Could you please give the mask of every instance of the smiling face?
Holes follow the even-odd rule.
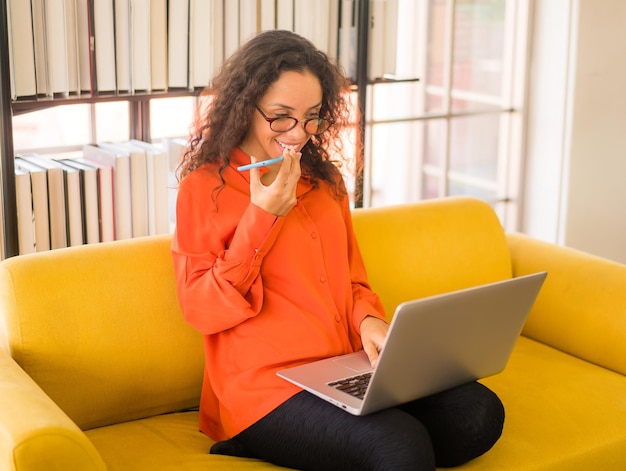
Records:
[[[292,71],[284,71],[279,77],[269,88],[256,105],[269,118],[285,117],[289,116],[298,119],[298,123],[293,129],[283,132],[276,132],[270,129],[270,125],[255,108],[249,130],[240,147],[243,151],[259,160],[265,160],[282,155],[286,146],[292,146],[296,152],[300,151],[312,136],[303,130],[303,121],[319,116],[322,99],[322,89],[318,78],[306,70],[302,72]]]

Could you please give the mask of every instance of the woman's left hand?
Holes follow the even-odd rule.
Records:
[[[380,352],[384,343],[389,326],[386,322],[378,318],[372,316],[368,316],[360,323],[361,338],[364,350],[369,358],[372,368],[376,366]]]

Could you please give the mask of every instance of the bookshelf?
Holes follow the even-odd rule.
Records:
[[[3,220],[3,247],[2,254],[4,258],[18,254],[18,244],[16,198],[16,191],[13,155],[13,139],[11,103],[11,92],[8,74],[9,68],[9,53],[8,34],[0,34],[0,83],[0,168],[2,199],[1,215]],[[8,15],[6,2],[2,1],[0,5],[0,25],[3,31],[7,31]]]
[[[199,89],[180,88],[163,91],[124,93],[76,93],[64,95],[21,97],[12,99],[10,71],[10,45],[8,35],[10,18],[7,1],[1,1],[0,6],[0,24],[6,33],[0,35],[0,107],[0,177],[2,209],[1,207],[3,244],[1,252],[2,258],[16,256],[19,252],[18,228],[13,138],[13,116],[63,105],[91,104],[125,100],[129,106],[129,138],[150,142],[150,102],[154,99],[198,95]]]
[[[50,93],[45,96],[13,98],[9,73],[10,67],[9,17],[6,0],[0,3],[0,23],[6,33],[0,35],[0,115],[1,119],[0,138],[0,163],[2,202],[1,215],[4,229],[2,258],[16,256],[19,252],[17,209],[12,120],[13,116],[62,105],[101,103],[112,101],[126,101],[129,105],[129,138],[150,142],[150,104],[152,99],[197,95],[202,88],[191,83],[191,65],[188,70],[190,79],[189,87],[170,88],[164,91],[144,92],[99,92],[64,94]],[[356,95],[356,130],[359,141],[364,142],[366,123],[367,87],[382,81],[369,78],[368,59],[369,55],[368,36],[372,22],[370,6],[371,0],[329,0],[329,4],[335,18],[335,32],[327,32],[331,38],[335,35],[335,43],[329,40],[329,55],[337,57],[341,63],[339,41],[342,15],[351,14],[355,34],[350,45],[353,61],[351,75]],[[298,5],[310,15],[320,5],[295,0],[290,4],[294,7],[290,16],[293,20],[291,29],[305,35],[303,31],[298,31],[298,24],[308,26],[305,21],[298,23],[296,9]],[[227,52],[228,24],[216,21],[212,28],[213,34],[223,38],[224,56]],[[231,29],[238,32],[240,41],[244,41],[243,25],[251,22],[243,17],[249,14],[249,8],[237,9],[240,23]],[[276,9],[273,27],[289,29],[288,24]],[[364,148],[360,146],[355,157],[362,169],[365,157]],[[355,175],[355,187],[362,190],[364,174]],[[187,26],[189,39],[193,34],[193,28],[188,15]],[[248,8],[253,4],[279,5],[271,2],[247,2]],[[363,196],[355,200],[355,207],[363,207]],[[195,2],[195,8],[207,8],[204,2]],[[223,59],[218,52],[213,60],[217,63]],[[189,8],[193,8],[194,1],[189,2]],[[393,80],[383,80],[384,83],[393,83]],[[228,2],[229,8],[237,2]],[[190,45],[189,58],[193,54]],[[225,10],[219,14],[227,15]]]
[[[362,170],[355,176],[355,186],[356,192],[355,207],[359,208],[363,206],[364,172],[363,173],[365,154],[364,141],[366,121],[367,99],[367,87],[369,83],[368,70],[369,28],[370,23],[369,0],[356,2],[357,14],[357,49],[355,75],[355,82],[357,97],[358,114],[357,115],[357,131],[358,141],[363,144],[357,150],[356,161],[358,165],[355,167]]]

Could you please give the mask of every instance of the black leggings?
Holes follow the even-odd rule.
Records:
[[[354,416],[306,392],[299,393],[229,441],[216,444],[210,452],[257,457],[278,465],[303,470],[327,471],[370,470],[433,470],[435,466],[448,467],[459,465],[481,455],[491,448],[501,435],[504,419],[504,409],[498,397],[480,383],[473,382],[404,405],[364,416]]]

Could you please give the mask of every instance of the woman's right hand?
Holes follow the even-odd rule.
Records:
[[[283,161],[266,167],[269,171],[262,175],[259,168],[254,168],[250,170],[250,188],[251,202],[261,208],[276,216],[284,216],[297,204],[296,193],[296,189],[301,173],[300,161],[301,153],[285,148]],[[251,157],[252,162],[256,161],[255,157]]]

